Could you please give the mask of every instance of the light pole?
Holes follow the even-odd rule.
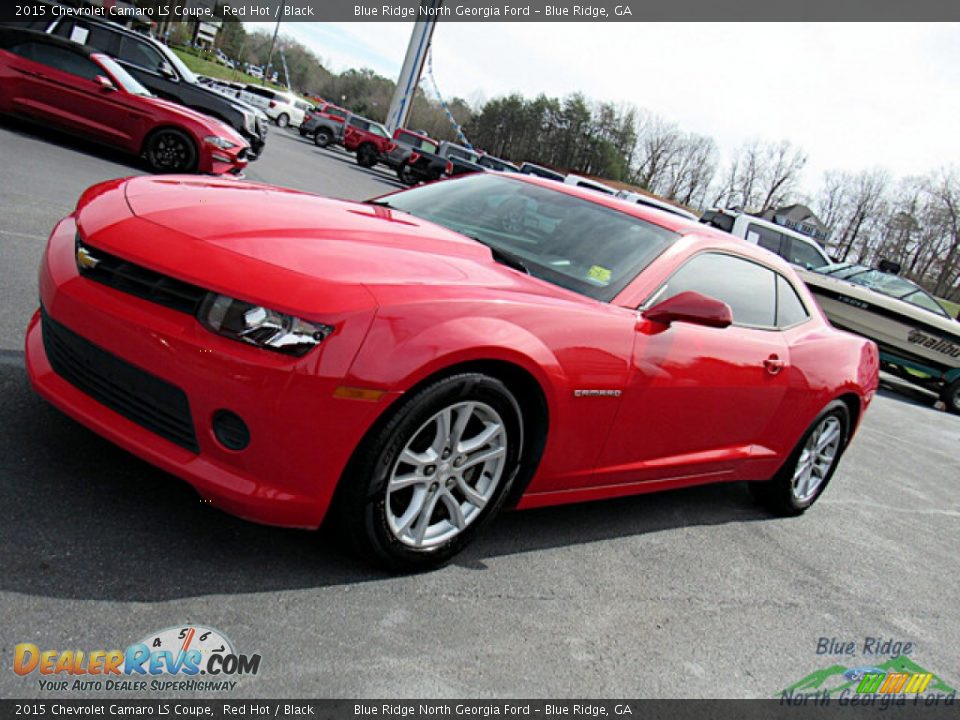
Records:
[[[435,18],[439,12],[444,0],[421,0],[419,17],[431,18],[418,20],[415,24],[393,97],[386,118],[386,125],[391,132],[405,125],[410,112],[430,45],[435,24]]]
[[[269,79],[269,70],[272,60],[279,30],[282,19],[284,17],[286,0],[281,0],[281,6],[271,43],[266,65],[265,64],[264,71],[265,79]]]

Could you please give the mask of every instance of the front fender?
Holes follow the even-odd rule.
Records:
[[[556,405],[554,387],[566,385],[566,377],[558,358],[541,340],[528,330],[502,318],[492,317],[476,317],[449,319],[433,323],[398,323],[398,318],[379,313],[349,371],[348,383],[360,387],[373,387],[395,393],[403,393],[424,379],[450,366],[481,360],[496,360],[514,364],[529,372],[538,381],[547,399],[548,408]]]
[[[565,475],[583,473],[594,466],[619,409],[619,393],[600,400],[575,391],[579,389],[623,390],[628,375],[635,324],[632,314],[583,308],[548,309],[508,302],[467,304],[455,309],[450,303],[432,302],[381,308],[351,368],[347,382],[352,386],[381,389],[389,393],[382,413],[387,411],[390,404],[422,380],[453,366],[476,361],[503,361],[525,369],[539,384],[547,401],[548,437],[538,470],[529,486],[531,492],[556,485]]]

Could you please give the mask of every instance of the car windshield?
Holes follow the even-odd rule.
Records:
[[[151,93],[134,78],[121,66],[112,59],[106,56],[100,56],[98,59],[101,64],[110,74],[123,88],[128,93],[135,95],[151,97]]]
[[[899,299],[942,316],[949,317],[948,313],[935,299],[913,283],[898,276],[860,265],[848,264],[835,264],[816,269],[815,272],[846,280],[853,283],[861,285],[894,298]]]
[[[174,52],[168,50],[163,46],[166,51],[164,54],[165,58],[174,66],[180,76],[187,82],[197,84],[198,80],[197,76],[192,72]]]
[[[431,184],[382,198],[376,202],[451,229],[491,247],[500,258],[509,258],[510,264],[538,278],[601,301],[610,301],[652,261],[678,238],[678,234],[630,215],[575,196],[504,176],[481,174]]]

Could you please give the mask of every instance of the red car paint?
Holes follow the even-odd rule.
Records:
[[[398,145],[394,141],[370,131],[362,129],[351,124],[347,124],[344,131],[343,144],[344,148],[350,152],[357,152],[361,146],[368,144],[372,146],[379,157],[388,153]]]
[[[163,99],[129,93],[104,64],[105,56],[98,53],[86,54],[87,59],[99,66],[103,76],[112,82],[113,89],[106,89],[97,82],[0,49],[0,114],[16,115],[116,148],[133,155],[142,155],[147,140],[154,131],[163,127],[175,127],[190,136],[197,151],[197,172],[212,174],[239,173],[247,166],[246,153],[250,144],[230,127],[216,119]],[[234,145],[228,148],[218,147],[207,141],[207,137],[219,137]]]
[[[95,185],[80,198],[77,210],[54,229],[40,269],[40,300],[50,317],[99,347],[185,390],[198,437],[199,453],[180,448],[98,403],[53,372],[44,348],[39,310],[26,337],[27,367],[35,390],[72,417],[137,455],[188,481],[207,499],[230,512],[263,523],[314,528],[321,523],[347,462],[369,429],[409,388],[438,373],[471,361],[496,361],[524,369],[542,388],[548,414],[546,445],[534,476],[518,504],[522,508],[613,497],[705,483],[772,477],[823,406],[845,397],[858,421],[877,388],[878,350],[868,341],[832,329],[788,264],[761,249],[682,218],[578,188],[524,175],[507,182],[530,183],[626,213],[684,234],[608,303],[599,302],[494,262],[489,248],[449,230],[389,208],[334,200],[267,186],[197,178],[141,178]],[[813,314],[807,321],[784,332],[657,322],[635,310],[685,260],[707,248],[742,255],[789,277]],[[226,339],[207,330],[195,318],[85,279],[78,272],[74,246],[76,233],[98,249],[202,287],[335,327],[335,333],[302,358],[288,357]],[[251,444],[241,453],[220,446],[210,428],[212,414],[222,407],[237,413],[250,425]],[[343,387],[381,390],[379,400],[357,399],[334,391]],[[620,391],[606,396],[585,396],[583,387]],[[765,363],[774,355],[782,365],[773,373]]]

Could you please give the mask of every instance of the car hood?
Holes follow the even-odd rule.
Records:
[[[488,297],[491,290],[586,302],[576,294],[495,263],[489,248],[462,235],[404,213],[377,206],[331,199],[296,191],[228,179],[168,176],[132,178],[123,185],[126,204],[139,221],[171,231],[160,244],[152,231],[150,240],[130,239],[131,231],[103,233],[108,243],[101,248],[199,285],[237,293],[259,283],[262,275],[287,278],[290,287],[305,279],[343,288],[364,288],[376,297],[379,291],[395,293],[398,286],[455,286],[466,294],[472,289]],[[231,276],[230,284],[237,284],[241,267],[251,280],[239,280],[241,287],[224,287],[224,277]],[[94,213],[79,216],[85,230],[92,229]]]

